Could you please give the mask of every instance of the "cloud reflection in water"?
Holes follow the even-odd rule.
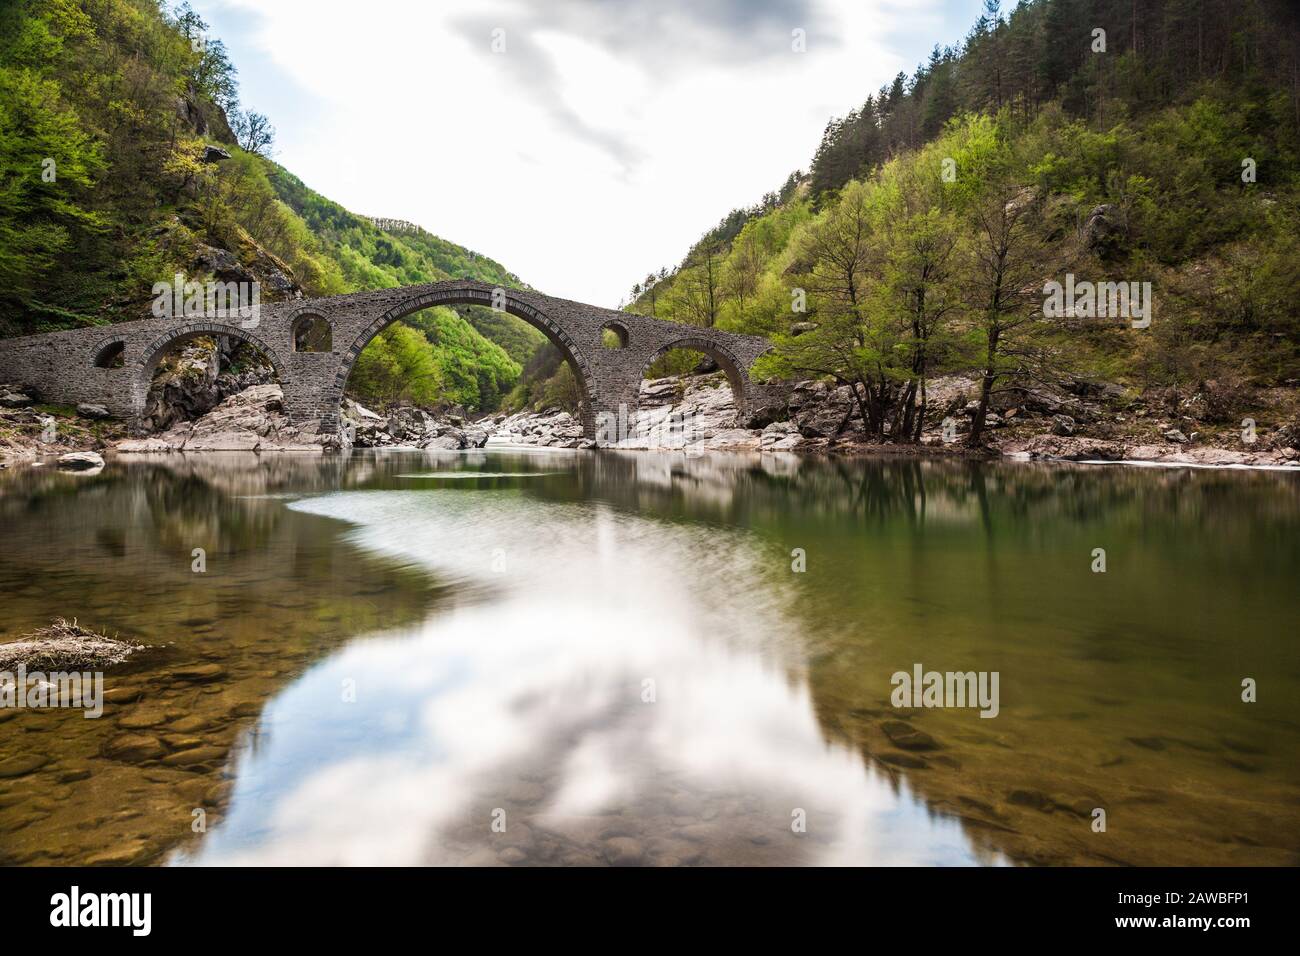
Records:
[[[463,598],[416,629],[363,639],[323,661],[269,702],[250,744],[235,762],[236,782],[230,810],[186,861],[207,864],[368,864],[553,863],[961,864],[1001,862],[973,849],[956,821],[932,815],[907,790],[825,735],[818,725],[803,676],[798,628],[783,609],[794,583],[772,573],[771,556],[743,531],[642,518],[595,502],[557,503],[524,497],[512,489],[343,492],[294,503],[293,508],[353,522],[355,543],[421,566],[455,586]],[[793,809],[807,811],[807,834],[791,833]],[[506,833],[492,833],[493,810],[505,810]],[[355,681],[356,702],[343,701],[345,681]],[[654,681],[655,702],[642,701],[646,680]]]

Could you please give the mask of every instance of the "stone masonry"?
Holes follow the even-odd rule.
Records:
[[[507,290],[472,281],[454,280],[424,285],[262,305],[254,318],[240,318],[225,314],[147,320],[0,340],[0,382],[20,385],[38,394],[43,401],[62,404],[94,403],[137,425],[141,420],[154,369],[164,354],[186,341],[200,336],[225,335],[246,341],[264,353],[274,367],[284,393],[285,411],[296,426],[328,435],[338,432],[340,400],[355,360],[373,336],[404,316],[434,305],[476,304],[508,312],[542,330],[572,364],[583,391],[583,427],[588,438],[615,440],[608,423],[634,420],[642,375],[652,361],[670,348],[694,348],[714,358],[730,380],[742,424],[753,417],[767,398],[763,387],[750,380],[750,366],[771,345],[765,339],[669,322],[520,290]],[[295,351],[295,333],[300,323],[321,318],[331,325],[332,351]],[[623,347],[607,348],[602,341],[604,328],[614,329]],[[106,367],[105,357],[121,350],[121,367]]]

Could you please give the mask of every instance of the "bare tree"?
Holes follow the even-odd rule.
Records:
[[[252,111],[238,111],[233,114],[231,125],[239,146],[247,152],[268,157],[270,148],[274,144],[275,129],[265,115]]]
[[[979,404],[972,421],[968,444],[977,448],[981,443],[991,396],[997,382],[1016,372],[1015,348],[1009,337],[1032,320],[1032,304],[1040,293],[1038,280],[1042,262],[1042,246],[1031,227],[1032,200],[1027,191],[1019,189],[1009,181],[1003,180],[992,187],[983,201],[976,205],[969,216],[973,232],[967,281],[970,301],[976,305],[976,327],[981,331],[982,349]]]

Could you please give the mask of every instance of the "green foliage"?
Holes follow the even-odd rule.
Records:
[[[521,365],[527,362],[537,350],[548,341],[545,334],[523,320],[506,313],[479,306],[457,306],[456,310],[475,331],[485,338],[501,347],[513,361]]]
[[[418,330],[396,322],[373,339],[358,357],[349,382],[351,390],[363,401],[383,407],[400,403],[435,405],[444,393],[443,372],[425,336]]]
[[[365,217],[354,214],[310,189],[282,167],[270,163],[272,184],[278,197],[301,218],[340,264],[346,281],[351,289],[373,289],[425,283],[454,278],[467,278],[507,288],[522,287],[521,281],[495,261],[423,231],[386,232]]]
[[[1300,102],[1291,72],[1300,55],[1296,12],[1279,2],[1185,4],[1152,35],[1151,15],[1132,21],[1130,0],[1026,0],[1003,16],[991,2],[960,50],[938,50],[910,78],[903,74],[826,130],[807,177],[781,192],[776,203],[734,213],[693,248],[679,267],[637,287],[632,309],[672,320],[767,335],[778,347],[759,364],[759,375],[826,378],[855,388],[869,432],[906,439],[912,404],[924,406],[926,378],[950,372],[973,376],[992,387],[1062,374],[1182,387],[1217,377],[1272,385],[1300,377],[1300,242]],[[1092,280],[1151,281],[1158,315],[1150,331],[1045,323],[1040,310],[1042,284],[1069,271]],[[1109,45],[1105,60],[1091,53],[1091,23],[1106,28]],[[1098,240],[1088,230],[1099,207],[1115,232]]]
[[[461,405],[468,410],[494,410],[519,380],[521,368],[499,345],[487,340],[453,310],[446,307],[436,307],[413,314],[381,333],[360,353],[348,386],[362,403],[383,407],[402,402],[431,406]]]

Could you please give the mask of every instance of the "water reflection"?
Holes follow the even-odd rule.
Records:
[[[768,573],[746,534],[698,525],[666,525],[610,507],[535,500],[513,492],[389,491],[329,495],[293,505],[300,510],[355,522],[354,543],[404,562],[418,562],[480,599],[431,618],[423,627],[337,654],[274,702],[263,719],[270,741],[240,762],[231,815],[200,847],[198,862],[342,863],[837,862],[972,862],[973,854],[955,822],[937,822],[846,746],[828,744],[814,714],[799,654],[797,624],[782,615],[791,594]],[[795,813],[807,816],[807,834],[791,830]],[[355,681],[355,703],[338,692]]]
[[[94,730],[45,735],[48,765],[0,785],[0,847],[9,862],[155,862],[252,863],[1295,863],[1300,839],[1294,622],[1300,500],[1294,475],[807,459],[803,458],[496,451],[336,458],[204,456],[111,466],[94,479],[27,472],[0,478],[1,593],[16,613],[2,625],[13,635],[64,612],[172,649],[109,678],[125,691]],[[889,674],[917,663],[943,670],[998,670],[1002,676],[1001,716],[981,721],[973,710],[899,711],[889,705]],[[5,750],[28,753],[59,717],[23,714],[0,724]],[[211,542],[209,579],[194,582],[187,555],[197,541]],[[901,720],[931,742],[918,749],[885,729]],[[1267,688],[1256,705],[1239,702],[1241,674]],[[207,834],[188,832],[194,806],[211,810]],[[156,747],[125,754],[122,734],[151,737]],[[195,661],[217,664],[221,678],[193,681]],[[1107,549],[1108,573],[1089,571],[1094,548]],[[1091,831],[1094,807],[1107,808],[1108,833]],[[36,849],[71,833],[60,857]],[[807,553],[807,572],[791,572],[794,548]],[[120,821],[122,793],[143,809]]]

